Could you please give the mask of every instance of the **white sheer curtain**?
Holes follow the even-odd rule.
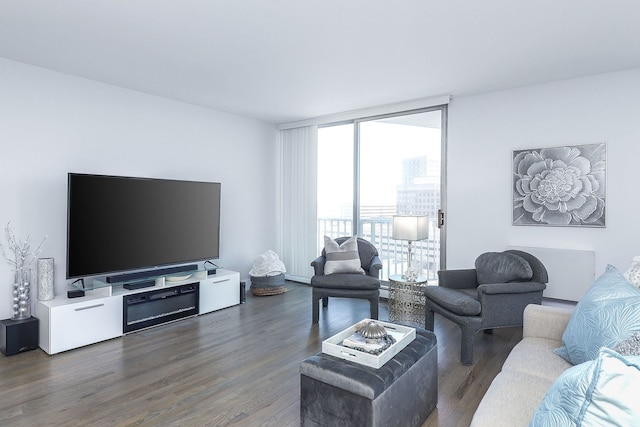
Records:
[[[280,173],[278,187],[278,253],[287,270],[286,278],[307,282],[314,273],[309,263],[318,256],[316,245],[317,213],[317,125],[280,130],[279,149]]]

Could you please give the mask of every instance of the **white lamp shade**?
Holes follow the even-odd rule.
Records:
[[[428,238],[429,221],[427,216],[407,216],[397,215],[393,217],[393,224],[392,239],[397,240],[418,241]]]

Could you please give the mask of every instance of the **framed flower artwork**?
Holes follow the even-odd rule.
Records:
[[[606,143],[591,144],[531,149],[513,151],[513,225],[571,226],[590,227],[606,227]]]

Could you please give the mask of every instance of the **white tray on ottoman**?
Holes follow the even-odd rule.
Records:
[[[416,335],[415,328],[408,327],[376,320],[365,319],[359,323],[374,321],[384,327],[387,331],[396,341],[388,348],[378,355],[373,354],[358,350],[342,345],[344,339],[349,337],[356,332],[355,325],[348,328],[322,342],[322,352],[339,358],[368,366],[373,368],[378,369],[391,359],[415,339]]]

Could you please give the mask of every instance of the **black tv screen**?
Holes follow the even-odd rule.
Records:
[[[67,278],[80,278],[219,258],[220,203],[221,183],[95,175],[68,173],[67,259]]]

